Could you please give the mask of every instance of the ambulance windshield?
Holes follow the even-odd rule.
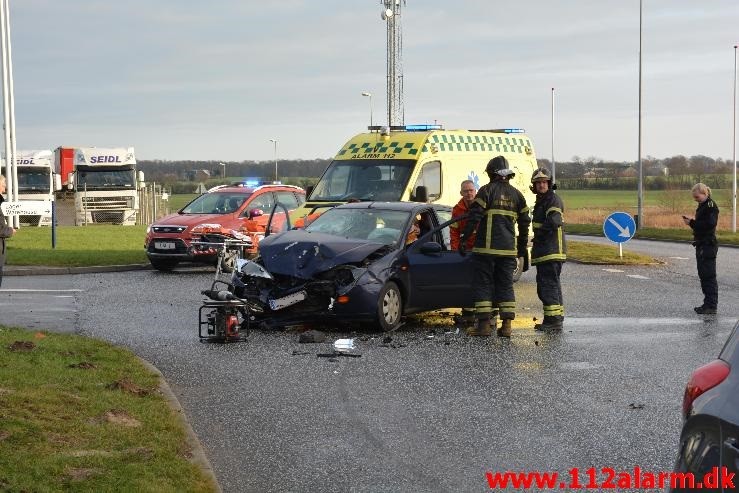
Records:
[[[359,159],[357,160],[336,160],[331,163],[316,186],[310,197],[310,201],[346,201],[350,199],[384,201],[400,201],[402,195],[405,190],[416,160],[380,159]]]

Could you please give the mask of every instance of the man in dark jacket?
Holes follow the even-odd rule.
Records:
[[[0,287],[2,284],[2,275],[5,258],[6,249],[5,240],[13,235],[15,231],[12,227],[8,226],[6,219],[1,210],[0,211]],[[6,190],[6,180],[4,176],[0,174],[0,206],[4,201],[3,195]]]
[[[704,297],[703,305],[693,308],[697,314],[713,314],[717,313],[718,293],[718,287],[716,273],[716,261],[718,245],[715,233],[718,222],[719,208],[711,197],[711,189],[703,183],[697,183],[692,190],[692,194],[695,201],[699,203],[694,218],[683,216],[685,224],[690,226],[693,231],[694,240],[693,244],[696,249],[696,255],[697,269]]]
[[[496,334],[501,337],[511,337],[511,322],[515,317],[515,296],[513,288],[513,274],[516,268],[518,256],[525,258],[524,270],[528,270],[527,259],[527,247],[529,226],[531,221],[525,199],[521,193],[508,182],[514,175],[503,155],[491,159],[486,168],[486,172],[492,181],[480,188],[470,209],[469,218],[460,239],[459,251],[461,255],[466,255],[466,240],[476,231],[472,260],[473,266],[473,292],[477,322],[476,327],[468,331],[468,335],[483,336],[490,336],[495,325],[494,310],[498,309],[502,323]],[[516,235],[516,225],[518,225],[518,239]]]
[[[555,188],[550,170],[543,168],[539,168],[533,172],[531,189],[536,195],[536,200],[533,212],[533,229],[534,235],[531,256],[531,263],[537,267],[537,294],[543,305],[544,317],[542,323],[534,325],[536,330],[551,332],[558,332],[562,330],[564,317],[564,310],[560,280],[562,265],[566,259],[566,248],[563,227],[563,211],[564,207],[560,197],[553,192]]]

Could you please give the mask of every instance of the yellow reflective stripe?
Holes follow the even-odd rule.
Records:
[[[561,214],[564,212],[559,208],[557,207],[551,207],[546,211],[545,215],[549,215],[549,213],[553,212],[557,212]]]
[[[492,307],[492,302],[490,301],[477,301],[479,302],[475,302],[475,307]]]
[[[552,254],[536,258],[532,258],[531,263],[535,265],[543,262],[555,260],[560,261],[566,261],[566,255],[561,253],[557,254]]]
[[[476,203],[480,205],[481,207],[486,208],[487,206],[486,202],[480,198],[477,198],[473,201]]]
[[[528,213],[530,210],[531,209],[527,206],[522,209],[521,209],[519,213],[521,214],[525,213]]]
[[[456,228],[455,229],[459,227],[459,222],[457,222],[452,224],[448,227],[452,228]]]
[[[513,217],[517,217],[517,214],[513,211],[506,210],[500,209],[489,209],[485,212],[488,216],[493,215],[501,215]]]
[[[543,223],[533,222],[532,225],[533,228],[539,228],[543,226]]]
[[[564,255],[563,250],[563,244],[564,246],[563,237],[563,231],[561,227],[559,227],[558,230],[558,250],[559,254]]]
[[[563,315],[564,313],[564,307],[561,305],[552,305],[546,306],[545,304],[543,312],[544,311],[544,316],[554,316]]]
[[[499,302],[498,305],[501,312],[510,312],[515,311],[516,307],[516,303],[515,301],[513,302]]]
[[[513,256],[513,257],[517,256],[517,250],[500,250],[488,248],[480,247],[474,247],[473,250],[474,253],[480,253],[496,255],[505,256]]]

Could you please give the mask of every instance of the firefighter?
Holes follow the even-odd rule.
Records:
[[[718,293],[718,287],[716,273],[716,261],[718,245],[715,233],[720,209],[711,197],[711,189],[703,183],[698,183],[692,189],[692,195],[695,201],[699,203],[694,219],[683,215],[683,221],[692,229],[694,238],[693,245],[696,249],[696,255],[697,269],[704,297],[703,305],[693,308],[697,314],[713,314],[717,313]]]
[[[564,317],[564,311],[560,278],[562,266],[566,259],[566,247],[563,226],[563,203],[560,197],[554,193],[556,187],[553,182],[551,172],[545,168],[540,168],[534,171],[531,180],[532,184],[531,189],[536,195],[536,200],[533,211],[533,245],[531,253],[531,264],[536,266],[537,294],[543,305],[544,317],[542,323],[536,324],[534,329],[547,332],[558,332],[562,330]]]
[[[470,207],[474,201],[477,190],[472,180],[465,180],[461,182],[460,194],[462,197],[452,210],[452,217],[455,218],[467,215]],[[450,225],[450,242],[451,250],[458,250],[460,242],[460,236],[467,222],[466,218]],[[461,315],[455,318],[455,322],[460,325],[465,326],[471,325],[475,323],[475,315],[474,308],[463,308]],[[467,240],[466,249],[471,250],[474,245],[475,236],[474,231]]]
[[[502,327],[496,330],[499,337],[511,337],[511,323],[515,316],[515,296],[513,288],[513,274],[517,266],[517,257],[523,257],[523,271],[528,270],[527,246],[529,225],[531,221],[525,199],[521,193],[508,182],[515,174],[509,167],[505,157],[497,156],[489,161],[485,169],[491,181],[480,188],[470,209],[470,214],[460,239],[459,253],[465,256],[467,240],[473,232],[477,231],[471,259],[473,263],[473,291],[477,323],[475,328],[468,330],[468,335],[481,336],[490,336],[497,322],[492,318],[494,305],[498,307]],[[516,223],[518,227],[518,238],[516,238]]]

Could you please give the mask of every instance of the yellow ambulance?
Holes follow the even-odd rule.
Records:
[[[460,200],[460,185],[463,180],[471,179],[477,188],[490,181],[484,171],[489,160],[498,155],[505,156],[516,175],[511,183],[525,195],[528,205],[532,207],[536,197],[529,190],[531,174],[538,167],[531,139],[520,129],[466,130],[445,130],[439,125],[409,125],[400,127],[369,127],[369,132],[356,135],[341,148],[309,194],[305,203],[292,214],[293,221],[306,217],[313,218],[328,208],[353,200],[368,201],[418,201],[453,206]]]

